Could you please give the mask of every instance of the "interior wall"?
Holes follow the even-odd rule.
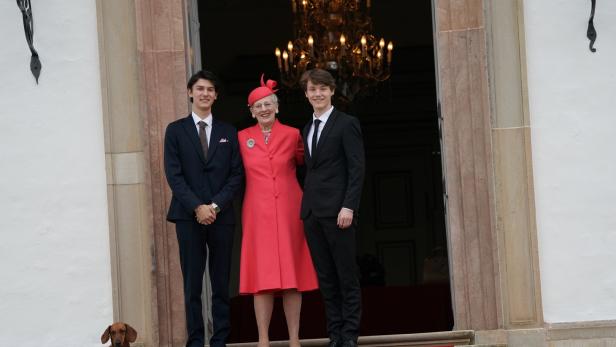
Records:
[[[360,256],[378,257],[381,261],[391,263],[388,285],[413,285],[423,282],[423,260],[436,252],[441,257],[446,251],[443,217],[440,159],[436,110],[431,4],[430,0],[404,3],[392,1],[375,2],[371,9],[374,34],[394,42],[392,78],[381,85],[377,95],[357,101],[347,106],[348,111],[361,119],[365,139],[369,166],[362,200]],[[281,47],[292,38],[293,26],[289,1],[251,3],[239,5],[214,1],[205,1],[200,4],[201,33],[204,68],[213,70],[221,76],[225,88],[214,107],[215,114],[241,128],[252,125],[245,99],[249,91],[256,86],[261,72],[265,72],[267,78],[278,79],[278,73],[273,52],[276,46]],[[279,94],[281,101],[279,118],[283,123],[299,128],[303,127],[312,111],[302,92],[282,88]],[[238,25],[225,29],[225,36],[209,29],[237,20]],[[268,15],[278,18],[275,22],[263,23],[261,19]],[[405,268],[394,272],[393,267]]]
[[[0,178],[0,228],[3,238],[0,248],[0,270],[2,281],[0,288],[0,346],[100,346],[100,335],[113,319],[105,170],[104,143],[97,32],[96,5],[93,1],[66,0],[32,1],[34,22],[34,43],[43,64],[38,86],[30,71],[30,53],[25,37],[21,14],[14,0],[0,2],[0,70]]]
[[[287,42],[292,39],[293,27],[293,20],[290,1],[284,0],[237,2],[206,0],[199,3],[199,12],[201,27],[201,39],[202,67],[216,72],[222,78],[223,90],[213,110],[224,119],[241,128],[254,124],[246,105],[246,98],[249,92],[258,85],[261,73],[265,73],[266,78],[277,79],[279,75],[274,54],[275,47],[286,47]],[[422,47],[431,49],[433,44],[431,18],[431,4],[429,0],[406,2],[384,0],[373,3],[371,13],[373,20],[373,32],[394,42],[393,61],[394,67],[409,69],[399,64],[400,60],[412,60],[417,52],[407,49],[411,47]],[[301,93],[289,93],[282,89],[279,95],[281,102],[281,120],[293,126],[302,127],[307,121],[306,114],[310,114],[310,106]]]
[[[616,75],[614,68],[616,57],[616,21],[616,2],[598,1],[594,22],[598,33],[596,54],[589,51],[586,33],[590,10],[590,1],[542,1],[525,1],[526,44],[530,117],[532,129],[532,145],[542,292],[545,318],[547,322],[563,322],[616,319],[616,298],[613,293],[616,283],[613,267],[616,257],[613,246],[616,242],[616,184],[616,162],[614,158],[616,119],[613,114],[616,107]]]
[[[412,2],[386,1],[373,2],[372,12],[373,26],[372,32],[394,42],[392,78],[381,85],[376,94],[346,106],[349,112],[360,119],[366,147],[367,171],[360,210],[360,230],[358,234],[358,255],[366,297],[375,304],[366,306],[367,316],[379,317],[382,308],[397,306],[388,312],[391,320],[366,319],[364,334],[404,333],[451,329],[452,324],[441,173],[441,164],[437,118],[431,2],[425,0]],[[275,46],[282,47],[292,38],[293,26],[289,1],[262,1],[247,3],[204,1],[199,4],[203,68],[215,71],[222,79],[225,88],[214,106],[214,115],[233,124],[240,129],[255,124],[246,106],[246,97],[249,91],[258,85],[259,76],[265,71],[266,78],[279,79],[274,53]],[[280,100],[280,122],[302,129],[313,112],[302,91],[290,91],[283,88],[278,93]],[[225,36],[211,29],[225,26]],[[241,238],[239,232],[236,238],[238,250]],[[277,20],[264,22],[269,16]],[[229,26],[232,21],[238,25]]]

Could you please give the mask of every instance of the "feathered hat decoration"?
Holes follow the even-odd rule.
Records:
[[[248,107],[252,106],[255,102],[263,98],[273,94],[277,91],[275,88],[277,85],[277,81],[268,79],[267,82],[264,82],[264,73],[261,76],[261,86],[256,88],[249,93],[248,98]]]

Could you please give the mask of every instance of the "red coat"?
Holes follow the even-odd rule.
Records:
[[[246,184],[242,213],[242,242],[240,268],[240,294],[249,294],[295,288],[300,291],[306,291],[318,288],[317,279],[305,238],[300,212],[302,193],[296,177],[296,166],[303,164],[304,156],[303,142],[298,129],[286,126],[276,121],[272,128],[268,143],[264,143],[264,135],[258,125],[239,131],[240,152],[245,166]]]

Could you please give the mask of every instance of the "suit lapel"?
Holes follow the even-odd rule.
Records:
[[[210,135],[208,151],[208,155],[207,162],[211,161],[210,160],[214,155],[219,143],[222,136],[222,135],[219,122],[214,118],[212,120],[212,130]]]
[[[198,132],[195,125],[191,114],[185,119],[182,124],[187,134],[189,139],[193,145],[201,161],[205,164],[206,162],[198,135]]]
[[[325,124],[320,136],[319,137],[317,144],[316,152],[313,155],[313,157],[317,158],[319,154],[321,150],[321,149],[327,140],[332,128],[334,127],[336,119],[337,119],[337,112],[335,108],[330,115],[326,123]]]
[[[309,166],[312,161],[311,154],[308,146],[310,145],[308,140],[308,136],[310,128],[312,124],[312,122],[308,122],[308,124],[304,127],[303,132],[303,137],[305,152],[304,150],[307,166],[308,164]]]

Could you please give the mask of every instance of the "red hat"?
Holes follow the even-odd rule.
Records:
[[[276,81],[268,79],[266,83],[263,82],[264,74],[262,74],[261,79],[261,86],[256,88],[249,93],[248,100],[248,106],[252,106],[255,102],[267,96],[274,94],[277,90],[273,89],[278,85]]]

